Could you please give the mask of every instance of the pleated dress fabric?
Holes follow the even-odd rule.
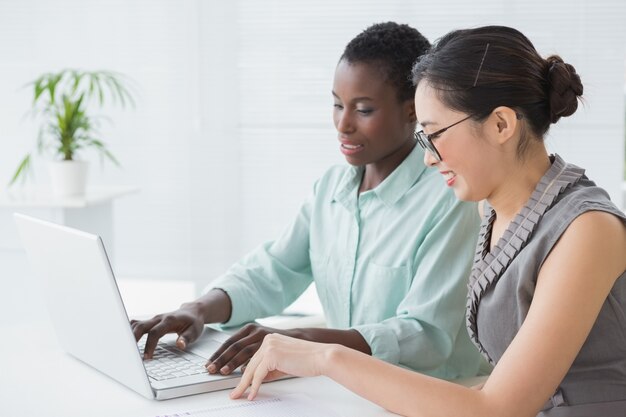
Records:
[[[531,304],[539,271],[546,258],[569,225],[580,215],[589,211],[604,211],[619,217],[626,223],[626,215],[610,201],[608,194],[585,176],[583,169],[565,162],[557,155],[553,155],[552,165],[538,184],[527,203],[517,215],[494,247],[490,248],[492,226],[495,219],[495,211],[486,204],[469,285],[467,309],[467,326],[471,338],[488,361],[493,365],[497,363],[523,324]],[[557,390],[540,413],[539,417],[581,417],[585,416],[626,417],[626,270],[614,284],[587,339],[570,369]]]

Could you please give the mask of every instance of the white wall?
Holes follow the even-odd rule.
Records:
[[[84,156],[96,163],[91,176],[93,184],[126,184],[141,187],[141,193],[116,202],[117,270],[122,275],[193,279],[198,282],[208,281],[257,244],[278,234],[290,219],[316,179],[330,164],[341,163],[331,121],[331,86],[334,67],[345,44],[362,29],[374,22],[393,20],[414,25],[432,40],[455,28],[499,23],[516,27],[528,35],[543,55],[557,52],[578,69],[585,86],[586,106],[551,130],[549,149],[588,169],[589,175],[610,191],[616,202],[621,198],[624,146],[624,58],[626,54],[626,5],[623,1],[539,0],[438,1],[274,0],[257,1],[93,0],[0,0],[0,183],[5,185],[22,154],[31,146],[37,129],[23,115],[29,109],[30,94],[19,87],[43,72],[69,67],[116,70],[127,74],[137,82],[140,94],[136,110],[104,109],[115,123],[101,130],[123,165],[121,170],[107,164],[102,171],[93,155]],[[47,182],[43,163],[37,163],[37,182]]]

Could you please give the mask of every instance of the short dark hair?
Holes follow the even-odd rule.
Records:
[[[553,55],[545,59],[540,56],[529,39],[516,29],[502,26],[485,26],[480,28],[453,31],[442,37],[427,54],[420,57],[412,71],[414,85],[425,79],[435,90],[444,104],[452,109],[471,115],[474,120],[482,121],[498,106],[510,107],[523,116],[535,137],[541,141],[551,124],[574,113],[578,106],[578,99],[583,95],[583,85],[573,66],[564,62],[559,56]],[[517,153],[522,154],[529,140],[522,135]]]
[[[415,92],[415,87],[411,80],[411,69],[417,57],[425,53],[430,47],[430,43],[420,32],[406,24],[400,24],[393,22],[387,22],[371,25],[348,43],[340,59],[352,64],[359,63],[373,64],[377,66],[390,84],[397,90],[397,94],[400,101],[413,99]]]

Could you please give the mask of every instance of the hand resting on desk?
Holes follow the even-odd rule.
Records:
[[[267,336],[258,351],[249,362],[238,385],[230,394],[232,399],[240,398],[249,386],[251,388],[248,397],[249,401],[255,398],[262,382],[271,381],[287,374],[302,377],[318,376],[324,374],[323,369],[333,351],[339,345],[312,342],[295,339],[278,334],[272,334]]]

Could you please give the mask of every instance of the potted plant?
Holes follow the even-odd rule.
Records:
[[[59,72],[43,74],[27,86],[32,86],[33,96],[33,104],[32,113],[41,120],[36,149],[39,153],[53,153],[56,159],[51,165],[52,187],[56,195],[63,196],[84,194],[86,184],[87,162],[77,159],[78,153],[85,149],[91,148],[95,150],[104,158],[111,160],[117,166],[118,162],[99,137],[98,130],[99,118],[88,114],[87,108],[94,105],[102,106],[108,101],[124,107],[128,104],[134,105],[133,97],[128,87],[127,79],[121,74],[108,71],[83,71],[72,69],[66,69]],[[10,185],[14,184],[19,178],[24,178],[31,166],[32,154],[28,153],[19,164],[11,180]]]

